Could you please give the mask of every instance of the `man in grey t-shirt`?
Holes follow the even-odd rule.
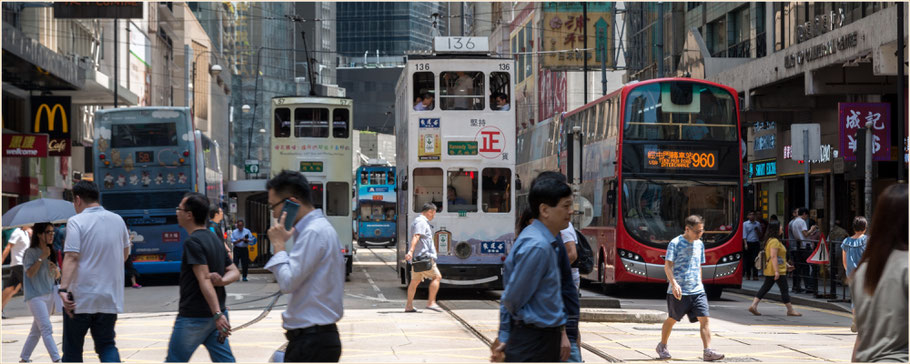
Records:
[[[430,270],[415,272],[412,266],[411,275],[411,281],[408,287],[408,294],[405,312],[418,312],[413,306],[413,300],[416,293],[417,286],[425,279],[430,279],[428,299],[426,308],[430,310],[442,312],[436,302],[436,296],[440,285],[441,275],[435,263],[437,256],[433,239],[433,234],[432,229],[429,223],[435,217],[436,211],[436,206],[432,203],[427,203],[423,205],[421,215],[417,216],[411,226],[411,240],[409,250],[404,259],[409,261],[414,257],[430,257],[433,261],[433,265]]]

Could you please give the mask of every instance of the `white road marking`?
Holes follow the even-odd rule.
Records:
[[[361,267],[361,271],[363,272],[374,291],[376,291],[380,300],[386,301],[386,298],[379,288],[375,283],[371,276],[367,271],[365,267]],[[355,262],[359,262],[359,260],[356,255],[354,258]]]

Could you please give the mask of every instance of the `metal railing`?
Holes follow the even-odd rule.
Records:
[[[786,245],[787,251],[787,261],[797,267],[793,272],[787,273],[791,282],[800,281],[804,290],[815,291],[815,298],[826,298],[830,302],[851,302],[850,291],[846,282],[846,274],[842,261],[842,253],[841,245],[844,240],[835,240],[825,239],[828,252],[828,264],[813,264],[805,262],[812,254],[819,243],[819,239],[804,239],[801,243],[796,239],[782,239]],[[799,249],[798,244],[809,243],[811,248]],[[797,289],[797,285],[793,284],[790,289]]]

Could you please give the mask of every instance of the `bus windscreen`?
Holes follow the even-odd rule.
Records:
[[[111,146],[114,148],[157,147],[164,146],[174,146],[178,145],[178,140],[176,123],[170,122],[164,123],[124,124],[116,124],[112,125]]]

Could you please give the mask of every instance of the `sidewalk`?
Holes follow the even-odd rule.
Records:
[[[818,308],[851,313],[851,306],[849,302],[828,302],[832,299],[820,298],[816,298],[814,294],[798,293],[789,292],[792,304],[801,305]],[[744,279],[742,283],[741,289],[727,288],[725,290],[731,292],[752,296],[756,295],[764,282],[763,278],[756,281]],[[779,288],[775,284],[765,296],[764,299],[777,301],[781,301]],[[837,293],[839,298],[841,298],[842,287],[838,287]],[[819,290],[823,291],[821,285],[823,281],[819,280]],[[850,296],[849,287],[846,291],[848,299]],[[828,282],[829,293],[830,295],[830,282]]]

